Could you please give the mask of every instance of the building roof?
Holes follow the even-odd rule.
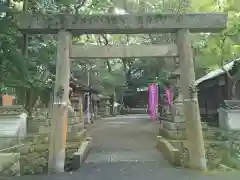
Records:
[[[237,59],[228,63],[223,66],[223,68],[221,68],[216,69],[212,71],[211,71],[202,77],[195,81],[195,85],[199,85],[201,83],[214,78],[219,76],[225,73],[225,72],[226,71],[230,71],[233,67],[235,61],[239,61],[240,59],[240,58],[238,59]],[[225,70],[225,71],[222,69],[224,68]]]
[[[148,87],[140,87],[142,88],[137,88],[137,92],[141,92],[148,91]]]
[[[101,99],[110,99],[110,96],[104,95],[105,94],[100,94],[97,96]]]

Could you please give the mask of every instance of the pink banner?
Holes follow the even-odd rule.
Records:
[[[172,92],[170,88],[167,87],[163,90],[165,90],[164,94],[165,106],[165,113],[170,113],[172,109],[173,101],[173,96]]]
[[[165,95],[164,93],[165,97],[165,100],[167,104],[171,107],[172,107],[173,103],[173,96],[172,92],[170,88],[166,88],[164,89],[165,91]]]
[[[151,120],[155,120],[157,119],[158,107],[158,85],[156,84],[150,84],[148,90],[149,95],[148,102],[148,113],[150,117]]]

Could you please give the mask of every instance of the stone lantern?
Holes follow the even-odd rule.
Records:
[[[107,116],[110,115],[110,105],[111,105],[109,100],[106,100],[106,112],[105,112]]]
[[[172,115],[173,119],[172,117],[173,122],[184,122],[184,111],[183,107],[184,109],[183,99],[182,95],[180,91],[180,72],[178,66],[174,72],[172,72],[172,76],[171,77],[174,81],[175,87],[177,92],[177,96],[174,100],[174,102],[172,110]]]

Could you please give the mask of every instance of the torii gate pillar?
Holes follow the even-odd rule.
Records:
[[[53,113],[51,134],[49,152],[49,157],[48,166],[49,172],[64,172],[65,152],[66,139],[67,131],[67,125],[69,94],[70,67],[69,51],[71,43],[72,38],[70,33],[64,30],[60,30],[58,33],[57,61],[56,64],[56,75],[54,93]]]
[[[195,75],[192,51],[190,37],[188,29],[180,29],[177,33],[177,42],[179,51],[180,73],[180,92],[184,98],[183,104],[184,102],[184,113],[186,128],[186,136],[188,139],[189,158],[190,156],[191,158],[189,162],[190,167],[196,169],[207,170],[206,162],[204,145],[202,129],[201,120],[199,111],[199,107],[197,94],[195,84]]]

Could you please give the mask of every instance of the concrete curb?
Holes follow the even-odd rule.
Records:
[[[175,166],[179,166],[181,165],[180,160],[180,151],[173,146],[172,146],[170,142],[161,136],[157,136],[158,140],[158,146],[159,150],[163,153],[163,155],[169,162],[171,164]]]
[[[72,164],[73,170],[76,170],[80,168],[83,164],[88,154],[91,149],[92,145],[92,137],[88,137],[86,138],[85,138],[83,142],[81,144],[77,152],[74,153]]]

